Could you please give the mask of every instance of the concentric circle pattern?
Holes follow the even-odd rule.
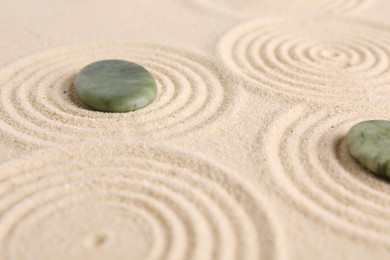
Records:
[[[257,91],[275,94],[282,94],[287,97],[292,97],[334,105],[334,102],[343,103],[351,103],[351,102],[389,105],[389,96],[380,95],[384,92],[388,92],[388,86],[381,83],[388,81],[390,77],[390,30],[386,27],[364,21],[346,18],[335,18],[317,17],[308,19],[280,20],[253,20],[238,26],[226,34],[220,41],[219,48],[221,58],[233,72],[246,79],[251,89]]]
[[[146,44],[115,44],[111,45],[97,45],[79,46],[52,51],[29,57],[13,64],[0,72],[0,130],[14,136],[19,140],[37,145],[44,145],[68,143],[75,143],[80,141],[106,138],[126,140],[132,139],[143,140],[152,140],[172,137],[208,126],[224,115],[231,113],[234,95],[228,84],[221,82],[213,64],[201,56],[195,54],[166,47]],[[158,95],[155,101],[147,107],[132,113],[105,113],[93,111],[85,106],[77,97],[74,90],[73,83],[76,74],[84,66],[94,61],[108,58],[113,59],[123,59],[135,62],[147,68],[156,77],[158,88]]]
[[[390,188],[387,183],[364,169],[350,156],[347,150],[345,139],[348,130],[356,123],[375,117],[375,115],[363,115],[351,112],[347,113],[319,111],[314,113],[309,109],[301,107],[295,107],[277,117],[268,130],[263,140],[271,175],[280,193],[284,197],[306,216],[333,228],[357,240],[371,241],[389,246],[390,242],[389,234],[390,230]]]
[[[104,144],[100,143],[41,150],[28,157],[0,165],[0,193],[0,259],[70,259],[121,259],[127,259],[128,255],[136,256],[140,259],[272,259],[276,258],[274,231],[257,193],[239,179],[211,161],[175,148],[158,145],[149,146],[142,144]],[[40,249],[43,244],[46,248],[43,253]]]
[[[370,0],[296,0],[292,1],[282,0],[191,0],[198,3],[206,5],[212,9],[223,11],[235,16],[257,15],[262,14],[288,14],[300,12],[332,13],[342,14],[355,12],[367,4]]]

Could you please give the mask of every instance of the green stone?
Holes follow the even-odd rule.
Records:
[[[390,121],[375,120],[371,121],[366,121],[357,124],[351,128],[347,135],[347,143],[348,149],[353,158],[357,160],[360,164],[374,173],[383,177],[390,178]]]
[[[151,73],[141,66],[137,64],[123,60],[103,60],[89,64],[80,71],[76,77],[75,82],[75,87],[78,97],[87,105],[96,110],[107,112],[125,112],[134,111],[144,107],[153,102],[157,94],[157,88],[156,83]]]

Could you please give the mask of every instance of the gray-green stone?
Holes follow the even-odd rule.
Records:
[[[376,121],[368,121],[359,123],[351,128],[347,135],[347,143],[348,149],[353,158],[354,158],[362,165],[376,174],[390,179],[390,121],[374,120]]]
[[[157,94],[157,88],[156,83],[152,75],[144,68],[137,64],[123,60],[103,60],[89,64],[80,71],[76,77],[75,82],[75,87],[78,97],[86,104],[92,108],[100,111],[109,112],[127,112],[136,110],[144,107],[153,102]]]

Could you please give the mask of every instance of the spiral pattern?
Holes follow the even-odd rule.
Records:
[[[100,143],[42,150],[29,157],[5,163],[0,168],[0,259],[29,259],[33,258],[60,259],[71,255],[78,259],[92,259],[95,255],[101,258],[107,254],[119,254],[115,257],[106,255],[109,259],[128,259],[130,255],[137,259],[272,259],[276,257],[274,230],[257,194],[251,187],[210,160],[171,147],[160,145],[151,146],[139,143],[117,145]]]
[[[226,34],[220,41],[219,50],[221,58],[232,71],[248,81],[248,85],[253,91],[275,94],[282,94],[286,97],[291,97],[318,102],[334,105],[334,101],[341,104],[356,102],[366,104],[372,103],[389,105],[387,96],[377,94],[386,91],[387,87],[381,83],[388,81],[390,77],[390,31],[386,28],[379,25],[354,19],[317,17],[318,18],[273,21],[253,20],[238,26]]]
[[[286,112],[281,113],[271,125],[262,141],[264,145],[268,160],[268,167],[274,182],[281,195],[290,202],[305,215],[344,234],[355,240],[362,240],[389,246],[390,219],[390,188],[388,184],[363,168],[350,156],[346,145],[345,138],[348,131],[354,124],[371,118],[378,118],[378,115],[353,112],[337,112],[317,111],[300,106],[291,108]]]
[[[23,142],[40,146],[53,144],[76,143],[82,140],[89,140],[105,138],[128,140],[153,140],[173,137],[208,126],[226,114],[231,114],[235,99],[234,90],[229,88],[229,84],[220,80],[213,64],[201,56],[195,54],[157,45],[139,44],[114,44],[112,45],[97,45],[79,46],[51,51],[24,59],[11,65],[0,73],[0,130]],[[73,86],[74,77],[81,68],[93,61],[109,58],[130,60],[140,64],[148,69],[156,78],[159,92],[155,101],[147,107],[132,113],[104,113],[90,110],[78,99]]]
[[[301,12],[315,12],[344,14],[349,13],[353,13],[359,10],[367,4],[368,4],[369,0],[297,0],[293,1],[279,0],[263,0],[261,1],[255,0],[191,0],[207,6],[210,8],[226,12],[231,15],[240,16],[266,14],[270,13],[273,14],[287,14]]]

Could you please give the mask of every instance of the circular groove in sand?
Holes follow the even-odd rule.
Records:
[[[58,143],[67,143],[90,139],[98,139],[102,137],[117,139],[142,139],[152,140],[172,137],[193,131],[199,128],[207,127],[222,116],[232,112],[233,100],[235,90],[231,89],[227,83],[220,80],[214,65],[210,61],[199,55],[162,46],[143,44],[125,44],[121,45],[102,45],[82,46],[60,49],[32,56],[15,63],[0,72],[0,81],[2,85],[0,92],[0,129],[8,134],[13,135],[24,142],[39,145],[48,145]],[[156,78],[159,90],[157,99],[150,106],[132,113],[104,113],[90,110],[79,101],[73,89],[73,81],[76,74],[83,66],[96,60],[111,58],[127,59],[139,63],[149,69]]]
[[[287,97],[291,97],[318,102],[337,103],[348,103],[352,102],[365,103],[375,102],[380,104],[389,99],[377,93],[387,89],[380,84],[390,79],[390,29],[384,26],[359,20],[346,18],[337,18],[317,17],[304,19],[300,18],[292,20],[278,20],[270,21],[258,19],[247,22],[234,28],[222,37],[219,44],[219,50],[220,56],[233,73],[245,79],[252,91],[274,94],[281,94]]]
[[[149,146],[141,144],[87,144],[85,145],[42,150],[30,156],[1,165],[0,189],[0,257],[5,258],[20,257],[17,244],[12,241],[21,241],[32,235],[36,227],[40,227],[40,232],[24,251],[31,257],[38,252],[33,250],[46,243],[51,247],[45,253],[58,254],[61,249],[55,246],[56,239],[67,237],[63,242],[81,254],[93,253],[93,248],[86,252],[82,244],[77,244],[72,236],[82,237],[86,234],[77,234],[77,229],[82,224],[87,226],[86,235],[90,230],[107,226],[103,234],[110,234],[106,247],[110,245],[110,240],[122,228],[135,226],[140,229],[147,230],[148,239],[139,243],[151,243],[147,252],[138,252],[142,258],[157,259],[252,259],[272,259],[276,257],[274,231],[258,195],[249,186],[216,164],[197,155],[159,145]],[[102,212],[124,212],[108,218],[119,219],[120,227],[106,218],[98,219]],[[97,247],[106,240],[98,237],[94,240],[89,239],[88,245]],[[48,232],[58,233],[60,237],[49,237]],[[92,224],[88,224],[84,219],[91,219]],[[124,252],[113,249],[106,252]],[[128,239],[132,242],[131,232]]]
[[[343,14],[356,12],[367,4],[370,0],[302,0],[286,2],[285,0],[267,0],[263,1],[253,0],[192,0],[192,1],[206,6],[213,10],[222,11],[226,12],[231,15],[237,16],[254,15],[267,13],[278,14],[290,14],[294,12],[301,12],[334,13]]]
[[[268,159],[268,165],[280,193],[306,216],[310,216],[314,219],[335,228],[356,239],[379,242],[390,246],[389,232],[390,226],[388,220],[390,216],[390,190],[388,184],[366,171],[351,158],[347,150],[345,142],[345,136],[350,127],[358,122],[366,120],[371,116],[365,116],[350,112],[346,113],[319,111],[314,113],[301,107],[295,107],[277,117],[268,130],[264,140],[264,145]]]

